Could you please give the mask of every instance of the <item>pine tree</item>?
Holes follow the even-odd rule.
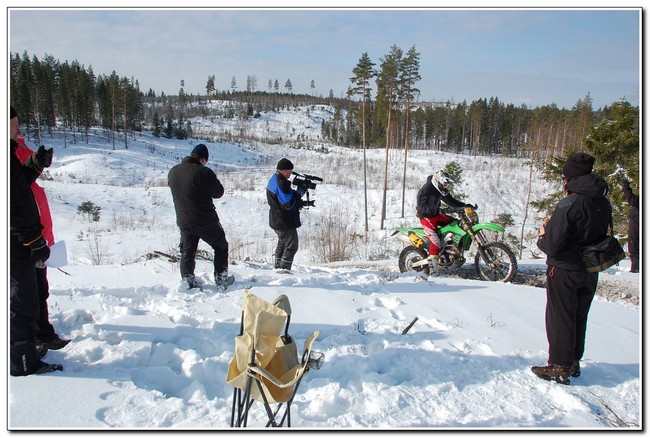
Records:
[[[215,75],[209,75],[208,78],[206,86],[206,94],[209,96],[215,93],[216,92],[215,83]]]
[[[401,218],[404,218],[405,200],[406,176],[409,142],[409,128],[410,104],[413,99],[419,94],[420,90],[414,87],[414,84],[421,79],[419,72],[419,59],[420,53],[415,50],[415,46],[412,46],[407,53],[405,58],[400,61],[399,68],[399,80],[398,78],[400,99],[406,101],[405,118],[405,126],[404,159],[402,197],[402,203]]]
[[[376,82],[378,87],[377,94],[377,103],[379,107],[380,101],[387,110],[386,135],[386,147],[384,179],[380,229],[384,230],[384,223],[386,216],[386,211],[388,176],[388,170],[389,148],[391,141],[391,113],[392,107],[398,96],[398,82],[399,68],[403,54],[401,49],[393,44],[388,55],[381,59],[382,61]]]
[[[84,128],[86,136],[86,143],[89,143],[89,134],[90,128],[96,125],[95,113],[95,109],[97,101],[96,88],[97,82],[92,68],[90,65],[87,71],[82,66],[78,66],[78,84],[79,89],[78,98],[79,118],[81,124]]]
[[[153,126],[152,133],[154,137],[160,137],[162,130],[162,121],[157,111],[155,111],[153,117]]]
[[[371,89],[369,85],[371,80],[376,74],[374,68],[375,64],[370,59],[367,52],[364,52],[361,57],[357,65],[353,70],[354,75],[350,80],[354,85],[354,87],[349,87],[348,96],[361,96],[362,108],[362,121],[361,119],[362,131],[363,161],[364,165],[364,195],[365,217],[365,234],[366,242],[369,229],[368,220],[367,180],[366,136],[366,103],[370,98]]]
[[[169,139],[172,139],[174,135],[174,129],[172,123],[171,117],[169,118],[168,118],[166,127],[164,131],[164,136]]]

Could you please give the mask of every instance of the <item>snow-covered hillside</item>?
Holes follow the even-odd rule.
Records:
[[[524,284],[490,283],[473,279],[471,263],[429,281],[397,271],[397,254],[403,244],[389,236],[395,225],[416,224],[413,197],[427,176],[451,160],[460,163],[464,182],[458,189],[477,205],[485,221],[504,213],[512,214],[515,224],[508,232],[520,236],[529,177],[522,160],[465,156],[426,151],[410,151],[404,215],[402,219],[402,151],[390,151],[388,209],[384,231],[379,226],[385,150],[368,150],[370,223],[368,243],[364,243],[362,151],[318,144],[316,131],[313,150],[272,145],[207,142],[211,166],[225,186],[226,194],[214,202],[229,240],[234,285],[224,294],[212,287],[211,262],[198,259],[196,273],[204,283],[203,291],[183,289],[176,264],[154,253],[177,253],[178,232],[166,174],[198,141],[174,141],[143,134],[129,140],[128,149],[97,131],[89,143],[45,137],[42,143],[55,148],[55,160],[41,184],[49,195],[57,240],[66,240],[69,264],[60,270],[49,268],[51,320],[60,334],[73,340],[64,350],[49,352],[44,360],[64,364],[64,372],[8,379],[8,428],[13,429],[219,429],[229,427],[233,388],[224,381],[239,327],[243,290],[269,300],[286,293],[293,308],[291,332],[301,346],[309,332],[321,330],[314,349],[326,354],[323,367],[306,375],[292,409],[293,427],[312,429],[557,429],[642,428],[640,307],[627,301],[597,297],[591,309],[582,375],[567,386],[542,381],[529,372],[532,365],[545,364],[547,344],[544,329],[545,289]],[[325,181],[310,193],[317,206],[302,212],[301,245],[291,275],[276,274],[270,262],[277,237],[268,226],[268,210],[264,190],[279,158],[291,158],[298,172],[322,176]],[[324,223],[333,218],[345,222],[355,237],[350,260],[328,264],[314,255]],[[245,128],[271,131],[308,125],[315,112],[294,111],[292,117],[264,114]],[[640,274],[629,274],[629,260],[600,274],[604,284],[617,285],[623,293],[639,296]],[[545,262],[529,247],[518,262],[523,276],[541,275]],[[101,208],[99,221],[93,222],[76,209],[85,200]],[[533,188],[533,200],[555,189],[536,176]],[[263,426],[264,411],[255,404],[249,425]],[[531,210],[524,228],[533,232],[540,223]],[[217,120],[213,129],[223,130],[236,121]],[[400,332],[417,316],[418,320],[405,336]]]

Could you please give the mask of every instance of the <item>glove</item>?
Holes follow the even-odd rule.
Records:
[[[23,244],[31,249],[31,256],[39,265],[44,262],[49,258],[50,254],[50,249],[47,244],[46,240],[41,236],[27,244]]]
[[[39,167],[44,168],[50,167],[52,163],[53,153],[53,148],[46,149],[42,144],[35,153],[34,160]]]
[[[307,191],[308,190],[307,186],[303,184],[304,185],[299,186],[299,187],[296,191],[299,195],[302,198]]]

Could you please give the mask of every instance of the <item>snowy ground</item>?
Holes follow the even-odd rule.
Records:
[[[456,271],[427,281],[412,274],[398,274],[396,256],[401,245],[378,226],[378,215],[371,218],[370,244],[356,248],[356,257],[349,262],[325,263],[313,260],[308,247],[328,207],[344,200],[359,231],[363,186],[328,183],[360,170],[341,163],[358,162],[362,152],[331,148],[328,154],[292,149],[210,143],[211,164],[226,187],[226,195],[215,203],[230,242],[235,283],[225,294],[212,287],[211,262],[198,259],[196,273],[204,281],[204,291],[184,290],[176,265],[163,257],[149,257],[155,250],[170,254],[176,250],[178,233],[165,173],[197,142],[171,142],[145,136],[127,149],[104,142],[64,144],[58,138],[43,140],[56,149],[50,181],[41,181],[49,195],[55,224],[55,238],[66,241],[69,263],[61,270],[49,268],[51,319],[60,335],[73,340],[64,350],[49,352],[44,360],[64,364],[64,372],[8,379],[8,429],[200,430],[229,428],[233,388],[225,380],[238,328],[244,289],[269,301],[286,293],[294,310],[290,330],[300,346],[313,330],[322,331],[313,348],[325,354],[325,364],[305,377],[292,409],[293,427],[309,429],[482,429],[642,429],[641,334],[640,306],[619,296],[639,296],[641,276],[630,273],[627,260],[601,274],[602,283],[619,291],[595,300],[590,315],[582,376],[565,386],[540,380],[530,372],[530,366],[545,364],[547,345],[544,328],[545,290],[524,281],[506,284],[475,280],[470,263]],[[277,160],[286,155],[300,171],[328,177],[314,192],[318,207],[303,212],[302,243],[292,274],[276,274],[269,261],[276,238],[267,225],[267,207],[263,190]],[[521,228],[523,187],[528,171],[504,160],[414,152],[415,180],[406,190],[411,199],[429,170],[449,160],[460,160],[467,169],[464,190],[487,221],[507,205]],[[400,218],[401,184],[389,195],[388,227],[415,222],[409,200],[406,219]],[[519,263],[522,277],[536,277],[543,271],[544,262],[527,249]],[[87,199],[102,207],[102,220],[91,223],[75,210]],[[249,425],[263,426],[264,412],[255,404]],[[369,200],[378,204],[381,198],[378,183]],[[384,151],[371,151],[372,158],[381,164]],[[400,333],[417,316],[418,320],[405,336]],[[504,176],[521,183],[499,185]],[[395,155],[395,170],[400,173],[399,156]],[[539,184],[537,194],[550,190]],[[495,199],[513,200],[501,205]]]

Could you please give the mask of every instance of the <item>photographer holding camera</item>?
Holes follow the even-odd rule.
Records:
[[[269,224],[279,237],[275,253],[275,268],[279,270],[290,271],[294,257],[298,250],[299,244],[297,229],[301,226],[300,211],[305,205],[302,198],[309,188],[307,180],[303,182],[296,190],[292,189],[289,180],[294,167],[290,160],[283,158],[278,162],[275,174],[271,177],[267,185],[266,196],[270,206],[269,217]]]

